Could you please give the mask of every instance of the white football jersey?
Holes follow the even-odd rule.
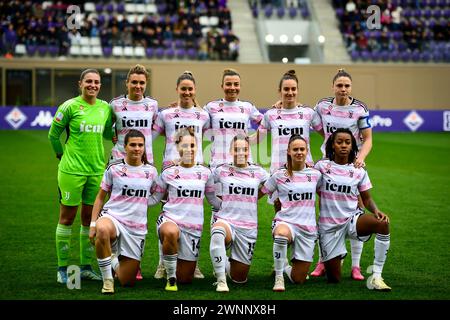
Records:
[[[149,97],[145,97],[139,101],[129,100],[125,94],[114,99],[110,102],[110,106],[115,117],[115,126],[118,140],[112,149],[111,154],[111,160],[115,160],[125,158],[126,154],[124,148],[124,138],[130,129],[135,129],[141,131],[145,137],[145,144],[147,159],[150,163],[153,163],[152,136],[152,127],[156,119],[158,112],[158,105],[157,101]]]
[[[216,168],[213,172],[215,182],[221,184],[222,194],[222,200],[221,209],[213,216],[229,222],[236,226],[248,229],[253,229],[257,228],[257,209],[259,186],[265,182],[269,176],[267,172],[261,167],[257,165],[251,164],[244,168],[240,168],[230,164],[225,164]]]
[[[350,104],[345,106],[339,106],[333,103],[334,98],[332,97],[322,99],[318,102],[315,108],[315,111],[321,120],[321,124],[318,128],[319,131],[322,127],[323,128],[325,136],[321,149],[323,156],[325,157],[325,151],[326,141],[337,128],[349,128],[356,140],[359,149],[364,141],[362,141],[361,130],[372,128],[369,119],[369,111],[366,105],[362,102],[354,98],[351,98],[352,100]]]
[[[270,172],[272,173],[283,166],[287,160],[287,150],[290,137],[294,134],[300,135],[307,141],[308,149],[308,154],[306,160],[308,164],[313,165],[313,161],[310,150],[310,128],[319,128],[321,124],[321,120],[311,107],[298,106],[292,109],[270,109],[264,114],[264,118],[260,127],[261,130],[270,130],[271,134],[271,163]]]
[[[264,193],[271,194],[276,191],[278,192],[278,197],[281,203],[281,210],[275,214],[274,221],[283,221],[296,226],[310,233],[316,233],[317,229],[315,205],[317,188],[321,184],[322,176],[318,170],[311,168],[305,168],[300,171],[293,171],[293,177],[289,176],[286,168],[282,168],[275,171],[266,182],[262,190]]]
[[[168,194],[167,201],[164,205],[162,215],[176,222],[178,226],[186,231],[198,236],[202,233],[204,218],[204,208],[203,204],[206,193],[214,194],[214,186],[213,177],[210,169],[202,165],[198,164],[190,168],[186,168],[178,165],[168,166],[157,179],[155,191],[157,193],[156,198],[161,199],[166,193]]]
[[[111,215],[130,231],[131,234],[143,235],[147,234],[147,205],[148,199],[151,193],[151,189],[158,175],[156,168],[151,165],[129,166],[123,158],[109,165],[104,174],[101,184],[101,188],[105,191],[110,193],[110,197],[102,209],[101,215],[106,214]]]
[[[315,168],[322,173],[322,183],[320,187],[320,203],[319,230],[328,231],[335,229],[349,220],[354,214],[358,212],[358,195],[363,191],[369,190],[373,186],[365,169],[361,168],[355,168],[353,164],[340,165],[327,159],[317,161]]]
[[[213,168],[219,165],[232,162],[233,159],[230,153],[230,145],[233,138],[239,133],[247,135],[250,127],[251,121],[253,121],[259,124],[262,120],[263,116],[252,103],[245,101],[238,100],[233,102],[229,102],[223,99],[209,102],[204,108],[209,114],[211,119],[211,131],[207,134],[211,135],[212,143],[210,165]],[[249,161],[251,161],[251,154],[249,157]]]
[[[176,107],[174,108],[167,108],[159,112],[154,128],[155,130],[161,134],[165,134],[166,143],[163,161],[163,167],[171,164],[173,160],[179,159],[180,157],[175,144],[175,136],[179,129],[186,127],[190,127],[193,129],[197,143],[197,153],[195,159],[196,162],[203,163],[203,153],[202,149],[203,133],[206,130],[210,127],[210,121],[209,114],[203,109],[195,107],[187,108]]]

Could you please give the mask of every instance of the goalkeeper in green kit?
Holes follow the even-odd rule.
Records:
[[[72,225],[76,216],[79,204],[81,204],[80,251],[80,259],[81,279],[96,280],[102,280],[102,278],[92,270],[91,263],[94,249],[89,240],[89,233],[91,217],[94,202],[100,186],[105,166],[103,138],[112,139],[112,121],[110,108],[107,102],[97,98],[101,85],[99,72],[94,69],[88,69],[82,72],[78,84],[81,92],[80,96],[68,100],[59,106],[52,123],[48,136],[57,157],[61,160],[58,167],[58,185],[60,196],[60,209],[59,220],[56,230],[56,248],[58,263],[57,282],[65,284],[67,280],[67,268],[69,260],[72,230]],[[68,132],[64,150],[59,138],[64,131]]]

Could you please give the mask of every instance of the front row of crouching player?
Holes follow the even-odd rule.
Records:
[[[375,255],[373,265],[373,275],[368,287],[380,291],[391,291],[381,276],[390,242],[389,227],[389,218],[378,209],[369,192],[372,186],[366,170],[353,165],[357,151],[355,138],[348,129],[339,129],[331,135],[326,144],[326,158],[317,162],[313,168],[307,166],[308,143],[301,135],[292,135],[289,141],[286,164],[270,176],[262,167],[248,162],[250,151],[248,136],[238,135],[231,142],[230,153],[233,157],[233,163],[221,165],[213,170],[195,162],[197,144],[193,131],[187,127],[176,135],[175,140],[180,158],[158,176],[155,168],[148,163],[145,154],[145,138],[138,130],[131,130],[125,137],[126,158],[109,165],[105,172],[93,209],[90,238],[95,243],[98,262],[103,280],[102,294],[114,294],[114,273],[122,285],[133,285],[143,253],[147,228],[147,207],[156,204],[165,199],[157,224],[159,239],[162,245],[163,261],[167,274],[166,291],[178,291],[177,283],[188,283],[192,282],[199,254],[200,240],[203,228],[203,201],[205,197],[213,208],[211,232],[210,253],[218,292],[228,292],[227,276],[235,283],[246,283],[257,238],[257,200],[266,194],[278,197],[281,207],[273,219],[272,227],[275,276],[273,291],[285,291],[284,272],[292,283],[305,283],[310,265],[313,260],[315,241],[319,240],[322,259],[325,263],[328,282],[339,282],[341,277],[341,261],[346,254],[345,238],[367,241],[375,232]],[[366,214],[358,208],[358,194],[362,197],[365,207],[374,214]],[[317,225],[315,206],[317,193],[320,198],[320,213]],[[292,246],[291,257],[287,260],[287,247]],[[110,199],[105,204],[107,193]]]

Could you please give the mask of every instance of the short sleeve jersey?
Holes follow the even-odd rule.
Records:
[[[310,127],[317,128],[320,126],[320,119],[311,107],[298,106],[292,109],[269,109],[265,114],[260,128],[264,130],[270,130],[272,142],[271,157],[271,163],[270,172],[272,173],[286,163],[287,159],[287,150],[290,137],[294,134],[301,135],[307,142],[309,150],[306,161],[312,165],[313,161],[309,147],[310,143]]]
[[[349,220],[354,214],[358,212],[358,195],[363,191],[369,190],[373,186],[365,169],[361,168],[355,168],[353,164],[341,165],[327,159],[317,161],[315,168],[322,173],[322,183],[319,190],[320,194],[320,203],[319,230],[326,231],[331,231],[336,229]]]
[[[210,133],[212,142],[210,166],[213,167],[227,163],[231,163],[233,159],[229,151],[232,139],[239,133],[247,135],[251,121],[253,121],[258,124],[262,121],[263,116],[253,104],[249,102],[239,100],[232,102],[227,101],[223,99],[209,102],[204,108],[209,114],[211,118],[211,129]],[[251,154],[248,159],[251,161]]]
[[[321,148],[322,153],[325,157],[325,149],[326,141],[337,128],[348,128],[352,133],[356,140],[358,148],[360,148],[362,144],[361,130],[372,128],[369,119],[369,111],[366,105],[362,102],[354,98],[352,98],[351,104],[344,106],[339,106],[333,103],[334,98],[332,97],[322,99],[318,102],[315,108],[315,111],[321,120],[321,125],[319,129],[323,128],[325,136],[325,138]]]
[[[130,166],[122,159],[110,164],[104,174],[101,187],[105,191],[111,193],[109,199],[104,206],[102,212],[112,216],[128,229],[131,233],[144,236],[147,232],[147,202],[157,177],[157,173],[156,168],[151,165],[145,164],[138,166]]]
[[[195,107],[187,109],[179,107],[174,108],[167,108],[159,112],[154,128],[158,132],[166,135],[166,143],[163,161],[163,166],[167,166],[174,160],[180,157],[176,147],[175,140],[176,133],[181,129],[185,127],[190,127],[193,129],[197,143],[197,153],[195,159],[196,162],[203,163],[203,153],[202,149],[203,133],[205,131],[210,127],[210,118],[208,113],[204,110],[200,108],[195,108]]]
[[[125,158],[126,154],[124,148],[124,138],[131,128],[141,131],[145,137],[145,145],[147,160],[153,164],[152,136],[152,127],[156,120],[158,111],[158,105],[157,101],[149,97],[145,97],[139,101],[130,100],[126,95],[115,98],[110,103],[112,111],[115,117],[115,126],[118,140],[111,152],[111,156],[112,160],[123,158]]]
[[[68,100],[59,106],[53,119],[52,126],[65,127],[68,133],[68,139],[65,145],[64,154],[59,164],[59,170],[66,173],[82,175],[103,175],[105,164],[103,137],[104,130],[111,130],[112,122],[111,111],[107,102],[99,99],[97,99],[94,105],[90,105],[79,96],[78,97]]]
[[[286,168],[281,168],[275,171],[267,181],[262,189],[263,192],[271,195],[276,190],[281,203],[281,210],[276,213],[274,220],[287,222],[300,228],[308,232],[313,233],[317,233],[316,212],[315,208],[317,187],[321,184],[322,176],[318,170],[307,167],[300,171],[293,171],[293,175],[289,176]]]
[[[214,184],[211,170],[203,165],[198,164],[188,168],[178,165],[171,166],[163,170],[156,183],[156,191],[162,193],[168,192],[167,202],[163,205],[163,215],[177,223],[178,226],[184,230],[195,235],[200,236],[202,232],[204,219],[204,209],[203,205],[205,193],[209,193],[214,191]]]
[[[237,167],[231,164],[224,164],[214,169],[214,181],[221,184],[222,190],[222,200],[221,209],[215,215],[216,218],[222,219],[236,226],[247,229],[256,229],[258,220],[257,217],[257,209],[259,186],[265,182],[269,177],[268,173],[261,167],[257,165],[251,164],[244,168]]]

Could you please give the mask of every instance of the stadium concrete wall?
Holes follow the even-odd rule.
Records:
[[[142,64],[151,70],[151,80],[148,92],[159,101],[160,106],[164,106],[178,99],[175,90],[177,77],[185,70],[192,70],[197,82],[197,93],[198,101],[202,104],[214,99],[222,97],[223,93],[220,86],[223,68],[235,68],[241,75],[241,99],[250,101],[260,108],[269,108],[278,98],[278,84],[283,73],[290,69],[296,70],[300,83],[300,92],[299,99],[302,103],[313,106],[322,97],[332,96],[332,79],[339,68],[343,68],[353,76],[353,95],[366,103],[371,110],[400,110],[423,109],[444,110],[450,108],[450,64],[373,64],[327,65],[262,64],[244,64],[213,62],[201,62],[121,59],[117,60],[80,60],[64,61],[44,59],[43,60],[25,59],[1,60],[0,65],[4,73],[6,69],[23,69],[44,68],[75,69],[80,71],[86,68],[96,68],[100,69],[109,68],[113,70],[127,70],[136,63]]]

